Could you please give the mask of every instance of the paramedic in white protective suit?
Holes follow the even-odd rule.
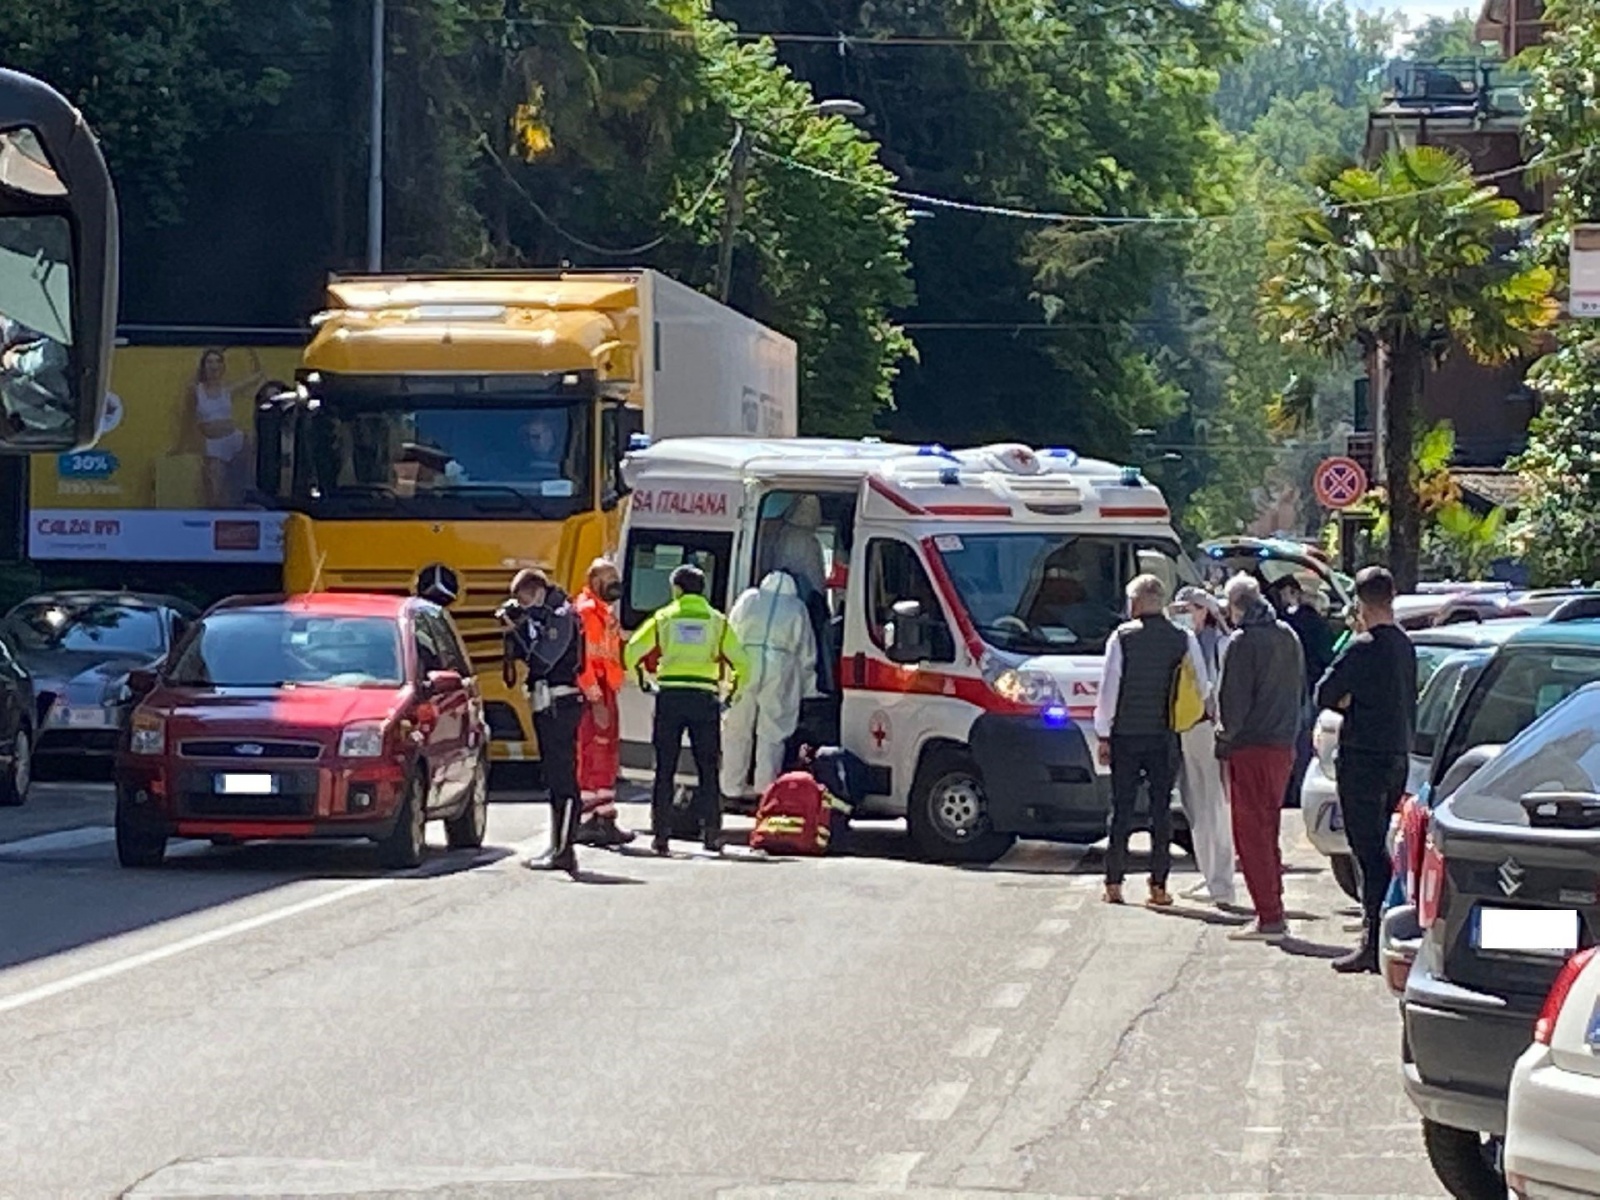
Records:
[[[723,718],[721,780],[722,795],[732,798],[750,795],[753,788],[745,782],[754,754],[753,793],[760,796],[782,771],[786,743],[798,728],[802,700],[818,695],[816,684],[817,646],[809,614],[792,570],[798,564],[780,552],[773,568],[756,587],[743,592],[729,612],[729,624],[750,656],[750,677]]]

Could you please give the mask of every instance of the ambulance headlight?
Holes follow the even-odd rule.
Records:
[[[1004,700],[1020,705],[1042,708],[1064,706],[1064,701],[1060,690],[1054,679],[1046,672],[1030,669],[1011,668],[1003,671],[995,677],[991,685],[993,691]]]

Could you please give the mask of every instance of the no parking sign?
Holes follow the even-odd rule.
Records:
[[[1336,510],[1346,509],[1360,501],[1367,491],[1368,483],[1366,472],[1359,463],[1347,457],[1334,457],[1323,461],[1318,467],[1314,476],[1314,488],[1317,501],[1325,508]]]

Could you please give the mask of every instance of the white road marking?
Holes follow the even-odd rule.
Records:
[[[879,1189],[902,1191],[907,1187],[912,1173],[926,1155],[922,1152],[881,1153],[870,1160],[861,1174],[859,1181],[862,1185]]]
[[[1045,946],[1035,946],[1024,949],[1018,956],[1013,965],[1016,970],[1040,970],[1047,966],[1053,958],[1056,952],[1053,947]]]
[[[1025,982],[1009,982],[1001,985],[994,991],[986,1005],[988,1009],[1014,1009],[1019,1007],[1029,994],[1032,984]]]
[[[949,1053],[953,1057],[969,1059],[987,1057],[992,1051],[1003,1030],[997,1027],[973,1026],[952,1047]]]
[[[19,857],[65,850],[77,849],[113,842],[116,834],[112,828],[101,826],[89,826],[43,834],[0,844],[0,857]]]
[[[1071,928],[1072,921],[1064,918],[1049,918],[1039,922],[1033,931],[1035,936],[1057,936],[1066,932]]]
[[[1280,1046],[1283,1020],[1273,1019],[1265,1022],[1259,1029],[1246,1088],[1248,1111],[1241,1161],[1260,1168],[1264,1175],[1283,1132],[1280,1124],[1285,1093],[1284,1062]]]
[[[393,881],[386,877],[365,880],[325,893],[299,901],[202,933],[65,977],[0,999],[0,1014],[17,1010],[185,953],[189,951],[220,942],[388,885]]]
[[[934,1122],[948,1120],[959,1106],[970,1086],[965,1080],[931,1085],[911,1108],[909,1115],[912,1120]]]

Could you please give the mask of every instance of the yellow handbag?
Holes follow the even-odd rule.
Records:
[[[1191,658],[1186,653],[1181,661],[1174,682],[1170,713],[1172,726],[1175,731],[1181,733],[1189,731],[1201,722],[1205,715],[1204,696]]]

